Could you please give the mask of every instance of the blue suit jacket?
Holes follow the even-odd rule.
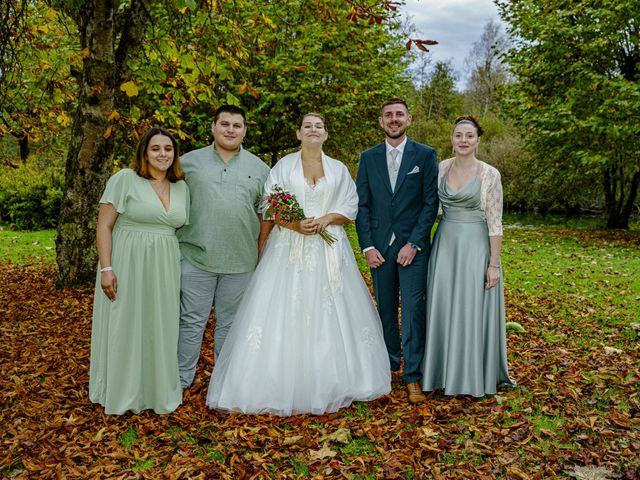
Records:
[[[395,191],[392,191],[388,173],[385,143],[379,144],[361,154],[356,181],[357,192],[359,197],[359,209],[356,221],[356,227],[360,245],[363,249],[372,246],[379,250],[384,257],[393,232],[401,246],[407,242],[415,244],[428,254],[430,247],[430,232],[438,211],[438,165],[435,151],[430,147],[407,139],[397,179]]]

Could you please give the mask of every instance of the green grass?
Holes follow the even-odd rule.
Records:
[[[585,347],[601,338],[617,332],[637,317],[636,307],[640,291],[640,257],[637,246],[629,245],[609,239],[606,232],[596,236],[594,232],[548,228],[506,228],[503,240],[503,262],[505,274],[505,284],[513,300],[538,299],[548,297],[553,302],[528,302],[528,310],[534,313],[544,312],[554,316],[560,316],[570,324],[581,327],[585,318],[596,319],[599,330],[592,335],[580,336]],[[547,343],[561,345],[575,341],[551,326],[541,332]],[[627,329],[623,335],[629,340],[637,340],[637,331]]]
[[[133,469],[134,472],[138,472],[152,468],[155,464],[155,458],[151,457],[145,460],[138,460],[134,466]]]
[[[638,461],[620,453],[625,449],[632,453],[636,443],[635,424],[623,424],[636,414],[639,400],[632,394],[637,375],[633,361],[637,357],[638,331],[630,324],[640,322],[637,311],[640,287],[640,233],[567,228],[563,226],[505,226],[502,261],[504,269],[507,319],[521,323],[526,332],[508,333],[510,373],[520,382],[517,388],[480,399],[445,397],[434,393],[424,409],[407,406],[403,392],[392,391],[389,402],[357,402],[334,417],[296,417],[292,420],[248,418],[239,423],[233,416],[216,417],[208,413],[199,420],[181,420],[177,416],[170,425],[151,415],[144,418],[143,426],[125,425],[112,446],[125,458],[127,471],[151,478],[168,466],[175,455],[186,456],[214,471],[233,472],[236,465],[246,464],[258,468],[253,452],[264,459],[262,475],[267,478],[320,478],[331,465],[330,478],[338,478],[342,469],[359,479],[380,478],[387,473],[406,479],[428,477],[436,468],[446,478],[467,478],[461,472],[476,471],[493,478],[509,478],[512,466],[536,478],[546,478],[550,471],[563,472],[566,465],[581,465],[584,458],[596,459],[621,476]],[[53,248],[54,232],[12,232],[0,231],[4,258],[13,263],[53,262],[53,254],[38,259],[36,240]],[[310,454],[321,447],[320,438],[340,428],[347,428],[353,437],[349,443],[334,442],[329,446],[337,455],[317,461]],[[430,447],[421,452],[425,463],[408,465],[391,454],[387,459],[379,450],[405,452],[419,441]],[[0,471],[0,475],[12,476],[26,468],[18,457]],[[301,433],[309,443],[284,446],[280,439]],[[228,420],[239,432],[233,443],[225,435]],[[368,267],[354,242],[354,252],[367,279]],[[616,355],[604,354],[604,347],[618,347],[623,353]],[[21,236],[7,251],[3,245],[14,236]],[[41,372],[37,375],[49,383],[56,378]],[[181,408],[192,408],[201,401],[192,399]],[[155,421],[160,440],[147,426]],[[346,230],[355,242],[355,229],[351,224]],[[25,246],[19,257],[17,245]],[[34,344],[43,341],[33,335]],[[192,421],[201,423],[193,430]],[[423,426],[432,431],[426,435]]]
[[[55,242],[56,230],[30,231],[15,231],[9,230],[4,227],[0,227],[0,258],[4,261],[9,261],[16,264],[51,263],[55,262]]]
[[[309,475],[309,470],[307,466],[304,462],[297,459],[291,456],[290,461],[296,474],[297,475],[301,477],[308,477]]]
[[[119,440],[120,444],[126,449],[130,449],[137,439],[138,435],[137,431],[135,427],[131,426],[123,433]]]
[[[355,438],[350,442],[343,446],[339,447],[339,449],[343,454],[355,456],[368,455],[375,455],[376,453],[375,443],[366,438]]]

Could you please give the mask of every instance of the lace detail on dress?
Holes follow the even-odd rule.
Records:
[[[490,236],[502,236],[502,226],[503,196],[500,173],[496,168],[484,162],[480,162],[481,202],[481,209],[485,215]],[[439,163],[439,171],[438,182],[446,175],[453,162],[453,157]]]
[[[362,331],[361,341],[366,345],[371,348],[376,344],[376,338],[373,332],[370,328],[366,327]]]
[[[246,342],[250,350],[255,352],[259,349],[261,344],[262,338],[262,327],[252,326],[248,330],[246,337]]]

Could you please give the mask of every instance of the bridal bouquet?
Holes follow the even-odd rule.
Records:
[[[265,196],[262,200],[261,208],[263,219],[268,220],[273,219],[278,225],[282,222],[290,222],[304,220],[306,217],[302,208],[298,202],[294,194],[285,191],[282,187],[275,185],[273,189],[276,190],[272,194]],[[331,245],[337,240],[335,236],[326,230],[319,233],[322,239],[330,245]]]

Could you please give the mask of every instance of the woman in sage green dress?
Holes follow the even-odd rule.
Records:
[[[97,230],[97,245],[99,260],[93,310],[89,391],[90,400],[103,406],[106,414],[122,414],[130,410],[135,413],[145,409],[152,409],[157,413],[170,413],[180,405],[182,396],[177,365],[180,278],[179,251],[175,230],[185,224],[188,218],[189,194],[179,162],[177,143],[167,130],[152,128],[146,132],[139,145],[133,169],[123,169],[111,177],[101,198]]]
[[[510,387],[514,385],[508,374],[506,344],[504,298],[500,260],[502,233],[502,189],[498,170],[474,157],[483,132],[477,120],[470,116],[456,118],[452,139],[455,157],[444,161],[439,166],[439,186],[438,191],[443,213],[434,238],[428,267],[426,335],[425,354],[422,365],[422,390],[444,389],[445,395],[471,395],[477,397],[496,393],[498,387]]]

